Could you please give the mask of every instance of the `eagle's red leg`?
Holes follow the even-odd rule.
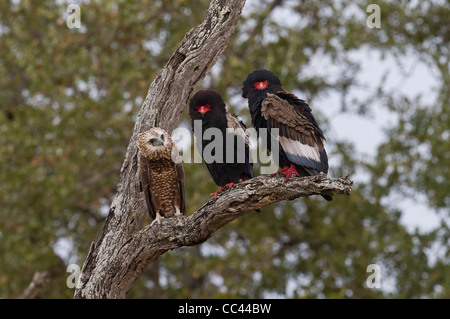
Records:
[[[292,174],[294,174],[298,176],[300,176],[300,174],[298,173],[294,164],[291,164],[290,168],[284,171],[283,174],[286,175],[285,182],[287,182]]]
[[[235,185],[235,183],[229,183],[224,186],[230,188]]]
[[[222,186],[220,186],[218,190],[215,192],[210,194],[210,196],[214,196],[216,199],[218,195],[218,193],[222,191]]]
[[[284,173],[283,174],[290,169],[289,168],[289,167],[286,166],[284,167],[281,169],[280,169],[274,173],[270,175],[272,175],[272,176],[276,175],[280,173]]]

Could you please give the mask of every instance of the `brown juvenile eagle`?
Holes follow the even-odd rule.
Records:
[[[138,135],[139,163],[139,173],[142,191],[144,192],[149,215],[155,220],[150,224],[152,225],[156,222],[160,223],[161,217],[181,216],[185,214],[185,200],[184,171],[182,161],[176,146],[167,132],[160,128],[156,127]]]

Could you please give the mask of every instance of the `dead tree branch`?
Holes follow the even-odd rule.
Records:
[[[138,185],[136,172],[138,168],[136,143],[138,134],[153,127],[158,126],[171,133],[179,121],[180,114],[186,105],[189,97],[195,88],[211,69],[225,49],[227,44],[237,25],[245,0],[226,1],[222,0],[212,0],[202,23],[196,28],[189,31],[185,36],[180,45],[170,58],[168,62],[151,84],[146,98],[139,113],[132,136],[130,140],[122,167],[117,192],[104,225],[102,234],[96,243],[92,244],[81,273],[75,293],[75,298],[124,298],[132,283],[142,270],[136,271],[133,280],[126,286],[114,279],[115,274],[111,273],[110,257],[118,255],[121,249],[135,233],[141,230],[145,211]],[[105,281],[106,277],[110,277],[111,281]],[[118,285],[121,289],[112,289]]]
[[[132,235],[121,247],[119,253],[109,258],[110,270],[103,279],[107,282],[113,281],[117,283],[110,288],[115,296],[124,296],[124,287],[130,287],[134,281],[136,273],[140,274],[146,267],[150,263],[166,252],[184,246],[191,246],[201,244],[211,237],[214,232],[233,220],[254,210],[282,200],[288,200],[318,194],[350,194],[353,182],[346,177],[335,180],[328,179],[324,174],[312,177],[292,178],[284,184],[284,177],[273,177],[266,174],[238,184],[231,189],[224,191],[217,199],[212,198],[196,212],[186,217],[164,219],[161,224],[149,225]]]
[[[35,272],[32,280],[21,296],[17,298],[20,299],[34,299],[42,289],[44,285],[47,281],[48,273],[46,272]]]
[[[224,50],[237,25],[245,0],[232,1],[212,0],[203,22],[194,30],[188,32],[179,47],[150,86],[147,96],[142,107],[126,152],[116,195],[113,201],[100,238],[92,244],[82,269],[75,292],[75,298],[124,298],[134,282],[143,271],[147,265],[169,250],[185,246],[197,245],[209,239],[214,232],[229,222],[251,211],[279,201],[319,194],[350,194],[352,183],[347,177],[335,180],[328,179],[325,175],[300,178],[292,177],[287,183],[282,176],[260,176],[238,184],[231,189],[223,192],[216,198],[212,198],[196,212],[189,216],[164,220],[160,225],[148,226],[142,224],[147,213],[141,192],[140,194],[137,173],[138,168],[136,143],[138,134],[152,127],[158,126],[170,132],[175,128],[179,120],[179,116],[186,104],[191,93],[215,63]]]

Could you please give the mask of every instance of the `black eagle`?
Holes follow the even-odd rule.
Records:
[[[294,95],[283,90],[279,78],[270,71],[266,70],[257,70],[248,74],[246,79],[243,83],[242,96],[247,99],[253,124],[259,134],[262,127],[268,129],[267,148],[271,152],[271,139],[269,135],[274,133],[273,129],[278,129],[279,157],[278,165],[282,168],[277,173],[284,173],[286,182],[293,173],[299,176],[310,176],[317,175],[321,172],[327,174],[328,170],[328,160],[324,145],[325,138],[311,111],[310,106],[303,100]],[[321,195],[328,201],[333,200],[331,195]]]
[[[245,125],[234,115],[226,111],[226,106],[220,94],[213,90],[208,89],[199,91],[190,99],[189,110],[189,114],[196,138],[197,142],[197,148],[202,156],[213,180],[219,186],[219,190],[211,195],[216,197],[223,187],[232,187],[234,184],[254,177],[253,173],[249,143],[249,137],[247,134]],[[209,146],[217,138],[214,134],[210,138],[203,138],[208,129],[218,129],[222,137],[222,140],[219,146],[211,150]],[[205,150],[209,150],[215,158],[214,161],[207,160]],[[195,129],[195,120],[201,121],[201,132]]]

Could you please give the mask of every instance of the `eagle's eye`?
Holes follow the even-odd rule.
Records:
[[[268,80],[264,80],[266,81],[257,82],[259,81],[253,83],[254,88],[257,90],[264,90],[268,87],[269,83]]]
[[[206,104],[204,105],[203,105],[195,107],[196,111],[202,114],[203,115],[211,110],[211,106],[210,104]]]
[[[148,141],[154,146],[158,146],[163,144],[163,140],[160,138],[153,138]]]

